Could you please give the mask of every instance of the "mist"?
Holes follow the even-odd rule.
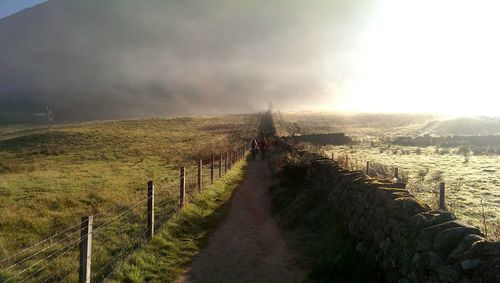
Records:
[[[218,114],[261,111],[271,102],[281,109],[303,109],[332,100],[325,76],[326,69],[325,56],[334,47],[337,54],[344,54],[354,45],[359,32],[365,24],[368,1],[276,1],[268,2],[244,0],[240,1],[218,0],[200,1],[64,0],[52,0],[0,20],[0,120],[29,120],[34,112],[40,112],[50,105],[57,120],[79,120],[187,114]]]

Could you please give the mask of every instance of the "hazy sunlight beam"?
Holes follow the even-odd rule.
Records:
[[[337,103],[341,110],[377,112],[432,112],[456,115],[499,115],[500,95],[500,38],[498,34],[500,5],[500,1],[410,1],[388,0],[382,2],[370,27],[361,39],[359,53],[356,62],[356,71],[349,83],[343,90],[347,92]]]

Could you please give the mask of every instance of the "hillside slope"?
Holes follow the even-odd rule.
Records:
[[[115,118],[164,115],[211,114],[253,112],[264,107],[270,99],[280,101],[280,107],[314,102],[321,98],[323,87],[322,77],[317,76],[318,64],[324,61],[321,52],[310,52],[311,46],[326,46],[327,35],[321,32],[327,21],[331,24],[336,21],[348,24],[357,4],[345,3],[332,3],[297,1],[292,5],[282,0],[273,2],[213,0],[202,1],[64,0],[49,1],[0,20],[0,120],[31,121],[35,113],[43,112],[50,105],[57,121]],[[304,93],[311,95],[304,99]]]

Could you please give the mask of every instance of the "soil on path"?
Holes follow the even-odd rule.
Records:
[[[251,161],[247,169],[247,174],[241,186],[237,190],[232,198],[230,210],[225,219],[209,238],[209,244],[194,259],[186,274],[177,279],[176,283],[187,282],[302,282],[302,273],[293,266],[293,260],[291,255],[288,251],[280,231],[270,213],[270,202],[267,191],[271,183],[270,173],[266,162],[261,160]]]

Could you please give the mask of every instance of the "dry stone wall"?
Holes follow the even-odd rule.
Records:
[[[357,249],[359,253],[375,259],[391,282],[500,282],[500,243],[486,240],[480,230],[462,223],[451,212],[431,210],[428,205],[420,203],[406,190],[399,185],[370,178],[362,172],[344,170],[334,162],[322,156],[301,151],[300,156],[311,159],[307,174],[309,189],[327,197],[332,206],[341,216],[341,220],[358,242]]]

